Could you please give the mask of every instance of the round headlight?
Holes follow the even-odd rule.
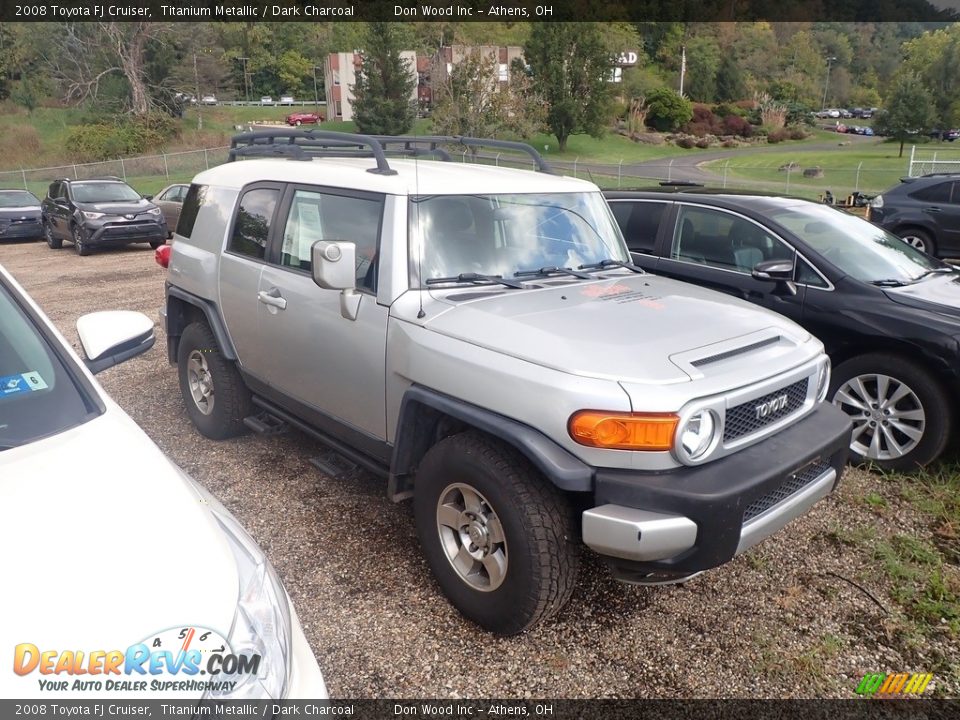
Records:
[[[710,410],[705,409],[691,415],[682,425],[679,434],[680,448],[689,460],[697,460],[704,456],[713,444],[718,428],[718,424],[715,414]]]
[[[830,362],[824,362],[821,366],[818,377],[817,394],[817,401],[820,402],[825,401],[830,381]]]

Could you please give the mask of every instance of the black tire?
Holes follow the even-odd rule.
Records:
[[[48,245],[52,249],[62,249],[63,239],[54,236],[52,228],[48,221],[43,223],[44,231],[44,237]]]
[[[952,409],[947,399],[949,394],[932,373],[922,366],[897,355],[875,353],[852,358],[836,367],[833,372],[828,397],[854,419],[854,431],[851,444],[851,460],[856,463],[872,463],[886,470],[913,471],[932,462],[943,452],[950,436],[953,419]],[[901,392],[907,392],[886,409],[883,402],[875,404],[864,401],[863,393],[857,389],[857,377],[868,395],[875,399],[891,399]],[[875,375],[888,377],[886,389],[882,388]],[[893,449],[900,444],[906,451],[899,455]],[[840,397],[837,391],[851,383]],[[877,446],[871,445],[876,434]],[[904,434],[903,429],[908,429],[910,435]]]
[[[302,121],[300,120],[296,120],[295,122],[295,126],[299,127],[302,125]]]
[[[928,231],[915,227],[898,228],[897,236],[904,240],[909,244],[920,251],[932,256],[936,256],[936,245],[931,235]]]
[[[418,535],[428,562],[443,592],[462,614],[486,630],[503,636],[520,633],[557,612],[570,599],[576,579],[579,557],[572,510],[564,495],[547,481],[517,451],[481,433],[470,431],[443,439],[427,452],[417,471],[414,496],[414,510]],[[503,533],[481,531],[482,546],[473,545],[472,535],[468,545],[486,558],[499,553],[506,568],[495,587],[492,574],[486,573],[486,589],[477,589],[484,580],[484,565],[477,559],[467,560],[474,568],[472,585],[452,563],[445,548],[467,548],[456,538],[464,537],[450,527],[442,527],[438,519],[441,498],[465,498],[456,487],[473,489],[481,502],[479,515],[488,519],[472,523],[490,529],[497,520]],[[462,511],[453,503],[443,503],[462,518],[470,513],[466,501]],[[501,535],[504,542],[494,542]]]
[[[179,384],[188,415],[201,434],[215,440],[223,440],[243,433],[247,429],[242,420],[251,412],[251,396],[233,362],[224,358],[209,327],[204,322],[195,322],[186,327],[180,339],[177,356]],[[200,380],[209,390],[210,402],[206,405],[194,398],[191,381],[202,395],[202,388],[195,384]],[[196,373],[202,368],[206,372],[201,377]]]
[[[150,240],[149,245],[151,249],[155,250],[165,244],[166,244],[166,240],[156,240],[151,242]]]
[[[88,256],[90,253],[90,248],[87,244],[84,236],[84,232],[79,225],[74,224],[72,227],[72,233],[73,241],[76,253],[80,256]]]

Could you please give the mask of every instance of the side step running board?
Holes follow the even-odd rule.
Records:
[[[289,430],[289,425],[279,418],[265,411],[256,415],[248,416],[243,419],[243,423],[255,433],[263,435],[274,435],[283,433]]]
[[[325,455],[311,458],[309,462],[326,475],[331,478],[336,480],[352,476],[355,473],[360,469],[358,465],[335,451],[331,451]]]

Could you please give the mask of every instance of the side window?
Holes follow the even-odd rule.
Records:
[[[948,182],[943,182],[919,190],[909,195],[915,199],[926,202],[947,203],[951,202],[951,188],[954,183]]]
[[[228,250],[256,259],[264,259],[270,226],[279,197],[279,190],[263,188],[247,191],[241,197]]]
[[[307,272],[311,271],[311,247],[318,240],[331,240],[354,242],[356,249],[356,273],[357,287],[375,290],[378,243],[383,205],[383,198],[352,197],[314,191],[296,190],[286,221],[279,262],[282,266]]]
[[[798,255],[796,259],[796,283],[817,287],[825,288],[829,286],[820,275],[815,271],[810,263],[804,258]]]
[[[611,201],[610,205],[616,221],[620,228],[629,249],[629,251],[652,254],[663,213],[668,203],[640,201]]]
[[[55,199],[61,196],[61,192],[60,188],[61,184],[59,181],[54,181],[56,182],[51,183],[48,189],[48,197],[51,199]]]
[[[190,187],[183,205],[176,229],[176,233],[184,237],[190,237],[200,209],[203,204],[207,194],[207,186],[192,184]]]
[[[749,274],[757,263],[768,260],[793,260],[794,251],[755,223],[722,211],[705,208],[682,207],[680,212],[671,249],[671,258]]]

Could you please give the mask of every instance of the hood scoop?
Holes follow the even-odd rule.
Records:
[[[698,368],[707,365],[724,360],[781,342],[781,336],[777,335],[772,337],[747,345],[707,356],[700,359],[690,361],[691,366]]]

